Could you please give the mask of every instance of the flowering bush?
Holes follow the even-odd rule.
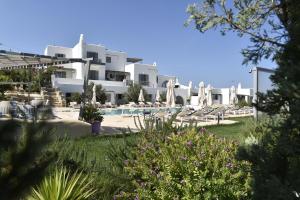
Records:
[[[188,128],[183,131],[170,134],[155,140],[143,139],[135,150],[136,159],[132,160],[125,160],[125,168],[133,179],[133,183],[136,187],[136,191],[130,194],[126,193],[121,193],[119,197],[129,198],[152,199],[250,199],[250,184],[251,180],[250,173],[250,166],[248,162],[235,160],[235,156],[237,149],[237,144],[234,142],[218,138],[202,129],[199,132],[192,128]]]

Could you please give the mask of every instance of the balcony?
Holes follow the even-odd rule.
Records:
[[[92,64],[101,65],[105,65],[105,63],[102,63],[101,59],[94,59],[89,62]]]
[[[139,84],[143,86],[149,86],[150,84],[150,82],[148,81],[139,81]]]

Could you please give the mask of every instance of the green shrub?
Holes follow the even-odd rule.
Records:
[[[251,102],[246,102],[246,100],[242,99],[241,101],[240,99],[236,105],[240,108],[242,108],[246,106],[251,106],[252,105]]]
[[[96,101],[102,103],[100,104],[104,104],[107,98],[105,93],[105,89],[103,88],[101,84],[97,85],[96,86]],[[90,101],[92,100],[93,96],[93,90],[94,84],[92,81],[88,86],[86,94],[87,99]]]
[[[53,174],[45,178],[42,183],[38,187],[34,188],[31,195],[26,199],[31,200],[47,200],[45,199],[54,200],[79,200],[88,199],[96,192],[91,186],[92,180],[89,180],[89,177],[80,173],[76,172],[73,174],[71,174],[64,168],[60,169],[56,169]]]
[[[293,142],[297,142],[299,145],[299,139],[290,136],[293,134],[300,134],[295,130],[289,133],[283,131],[280,127],[284,121],[284,117],[279,118],[275,117],[271,118],[263,118],[257,122],[254,121],[248,129],[248,136],[245,141],[245,144],[240,147],[237,155],[239,159],[251,162],[251,169],[254,179],[252,187],[253,193],[253,199],[262,199],[271,200],[276,199],[294,200],[297,195],[296,193],[300,191],[300,176],[299,172],[300,166],[300,158],[298,153],[296,154],[292,153],[293,148],[292,146]],[[287,159],[286,153],[289,157]],[[283,159],[286,162],[282,162]]]
[[[101,113],[97,108],[90,104],[86,105],[83,109],[83,118],[86,122],[90,123],[94,121],[94,120],[102,122],[103,121],[103,117]]]
[[[189,127],[172,127],[164,122],[163,126],[158,127],[148,126],[142,130],[143,134],[143,138],[134,151],[135,159],[125,161],[125,168],[132,177],[135,190],[131,192],[122,192],[117,197],[126,199],[137,197],[141,199],[249,199],[251,194],[251,189],[250,164],[245,161],[239,161],[234,158],[239,146],[234,142],[219,138],[211,134],[206,133],[203,128],[199,133],[195,128]]]
[[[70,101],[75,102],[78,104],[82,103],[81,102],[81,98],[82,100],[81,94],[77,92],[78,93],[72,93],[70,99]]]
[[[50,128],[44,122],[33,122],[10,120],[1,121],[0,128],[0,199],[23,199],[34,185],[39,184],[47,172],[47,168],[55,161],[58,149],[49,149],[48,146],[52,144],[53,140],[54,129]]]
[[[144,88],[140,85],[135,83],[133,84],[131,84],[128,88],[128,90],[126,94],[125,95],[125,100],[128,102],[133,102],[138,103],[138,100],[141,88],[143,91],[143,95],[144,94],[145,101],[149,101],[152,99],[150,99],[148,94],[145,89],[143,89]]]

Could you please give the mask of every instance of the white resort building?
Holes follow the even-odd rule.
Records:
[[[153,101],[155,101],[155,96],[158,89],[161,93],[166,91],[167,82],[171,79],[175,82],[175,94],[178,103],[187,104],[188,99],[192,105],[198,105],[198,87],[193,87],[191,83],[187,86],[179,84],[178,79],[174,76],[159,75],[156,63],[150,64],[146,64],[142,63],[142,59],[138,58],[128,57],[127,52],[109,50],[105,46],[85,43],[83,35],[81,33],[79,41],[73,48],[48,45],[45,50],[45,55],[52,56],[70,58],[92,58],[89,76],[90,82],[94,82],[96,85],[101,84],[106,91],[107,95],[107,101],[113,104],[124,104],[124,93],[126,93],[130,83],[137,83],[143,86]],[[67,96],[76,92],[82,93],[83,89],[84,76],[87,69],[83,63],[70,63],[68,64],[62,64],[52,77],[52,86],[58,89]],[[229,104],[231,103],[230,99],[232,88],[212,88],[210,92],[211,94],[211,104]],[[241,88],[240,84],[235,90],[238,99],[245,99],[247,102],[252,100],[252,89],[248,88]],[[206,95],[208,92],[206,88]]]

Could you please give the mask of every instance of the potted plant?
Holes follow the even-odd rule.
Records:
[[[91,125],[92,133],[96,135],[98,135],[100,132],[101,122],[103,121],[103,117],[101,113],[98,111],[96,112],[95,112],[93,117]]]
[[[91,124],[91,129],[93,134],[97,134],[96,135],[100,133],[101,122],[103,121],[103,117],[101,113],[99,112],[97,108],[90,104],[88,105],[86,105],[83,110],[83,117],[84,121],[85,121]]]

